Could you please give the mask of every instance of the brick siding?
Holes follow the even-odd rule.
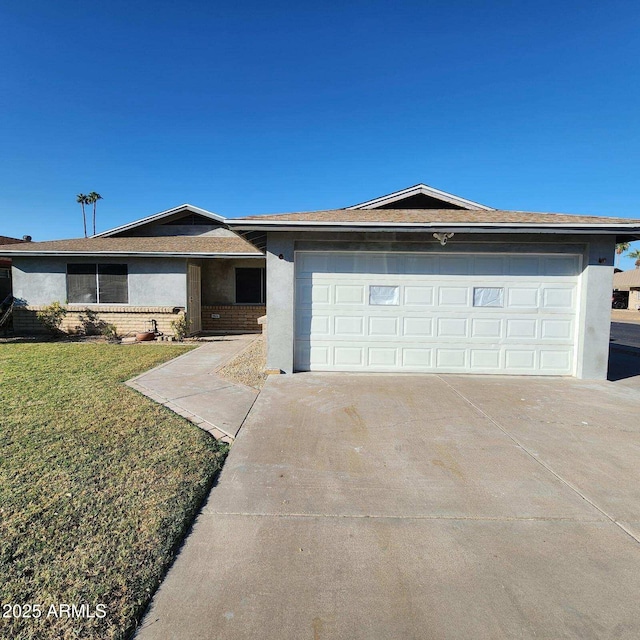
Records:
[[[177,307],[131,307],[111,305],[94,305],[90,307],[67,306],[67,314],[62,323],[61,328],[64,332],[75,334],[87,333],[86,329],[89,328],[89,333],[99,333],[99,329],[95,329],[101,322],[115,325],[119,336],[131,335],[139,332],[151,330],[151,319],[156,321],[158,331],[166,335],[174,335],[170,324],[185,310]],[[19,335],[27,335],[43,333],[47,331],[37,318],[37,311],[44,310],[45,306],[14,307],[13,320],[14,332]],[[87,314],[87,308],[90,313],[96,315],[92,317]]]
[[[202,307],[202,331],[238,332],[257,333],[261,332],[261,325],[258,324],[258,318],[265,315],[266,311],[265,305],[210,305]],[[211,314],[218,314],[221,318],[212,318]]]

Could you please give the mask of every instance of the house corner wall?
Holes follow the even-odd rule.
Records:
[[[267,336],[267,369],[275,369],[292,374],[294,363],[294,294],[295,289],[294,272],[294,240],[285,233],[268,233],[266,262],[267,268],[267,314],[269,330]]]
[[[607,236],[591,236],[584,254],[581,281],[581,297],[577,333],[578,337],[576,369],[576,378],[602,380],[607,378],[609,353],[611,313],[611,298],[613,286],[613,266],[615,246],[615,238]]]

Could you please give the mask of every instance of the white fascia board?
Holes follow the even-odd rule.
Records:
[[[353,210],[373,208],[392,203],[410,196],[421,194],[426,195],[469,209],[490,210],[494,210],[494,208],[442,191],[421,183],[417,185],[365,202],[344,208],[347,210]]]
[[[226,218],[214,213],[189,204],[184,204],[179,206],[120,226],[91,236],[92,238],[106,237],[150,223],[175,214],[188,211],[211,219],[222,224],[226,223]]]
[[[495,233],[508,232],[525,232],[529,230],[545,230],[549,232],[564,232],[568,230],[579,230],[585,233],[593,232],[604,233],[618,233],[622,231],[640,233],[640,227],[636,224],[627,224],[561,223],[552,224],[534,223],[444,223],[440,222],[428,223],[410,223],[352,222],[343,224],[326,221],[319,221],[311,223],[304,221],[251,221],[253,222],[229,224],[230,227],[239,231],[266,230],[271,229],[279,231],[293,231],[321,229],[341,232],[356,231],[364,229],[382,231],[404,230],[408,231],[424,229],[433,230],[451,230],[472,232],[482,230],[490,230]]]
[[[0,253],[0,257],[6,257],[10,258],[15,257],[71,257],[75,256],[86,257],[182,257],[219,258],[264,258],[266,254],[260,253],[219,253],[197,252],[142,252],[120,251],[106,251],[102,252],[98,251],[87,252],[75,251],[44,251],[5,252]]]

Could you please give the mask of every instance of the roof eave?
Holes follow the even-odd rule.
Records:
[[[214,221],[226,224],[226,218],[214,213],[186,203],[175,207],[152,215],[102,232],[89,237],[96,238],[107,237],[119,233],[141,226],[184,211],[189,211],[209,218]]]
[[[228,252],[171,252],[149,251],[145,252],[123,251],[79,251],[40,250],[36,251],[10,251],[0,252],[0,257],[44,257],[48,256],[53,257],[57,256],[62,257],[147,257],[205,258],[265,258],[264,254],[256,252],[244,252],[240,253]]]
[[[356,222],[342,223],[319,221],[312,222],[304,221],[258,221],[254,220],[250,222],[227,223],[231,229],[239,231],[265,231],[269,230],[284,231],[294,231],[315,230],[344,232],[365,230],[370,231],[399,231],[444,230],[470,233],[490,231],[494,233],[522,233],[531,231],[549,233],[564,233],[569,232],[586,233],[617,234],[621,233],[640,234],[640,227],[636,225],[616,224],[617,225],[601,224],[557,223],[552,225],[546,224],[518,223],[448,223],[444,222],[422,223],[412,223]]]

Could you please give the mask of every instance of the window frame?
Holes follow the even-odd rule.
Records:
[[[129,287],[129,263],[92,262],[88,263],[80,262],[66,263],[66,289],[67,303],[71,305],[129,305],[130,294]],[[69,267],[75,265],[86,267],[94,267],[96,293],[96,302],[74,302],[69,299]],[[100,266],[119,267],[123,267],[125,271],[126,283],[126,302],[102,302],[100,294]]]
[[[236,266],[234,269],[234,305],[266,305],[266,267],[242,267]],[[260,302],[238,302],[238,270],[260,270]]]

